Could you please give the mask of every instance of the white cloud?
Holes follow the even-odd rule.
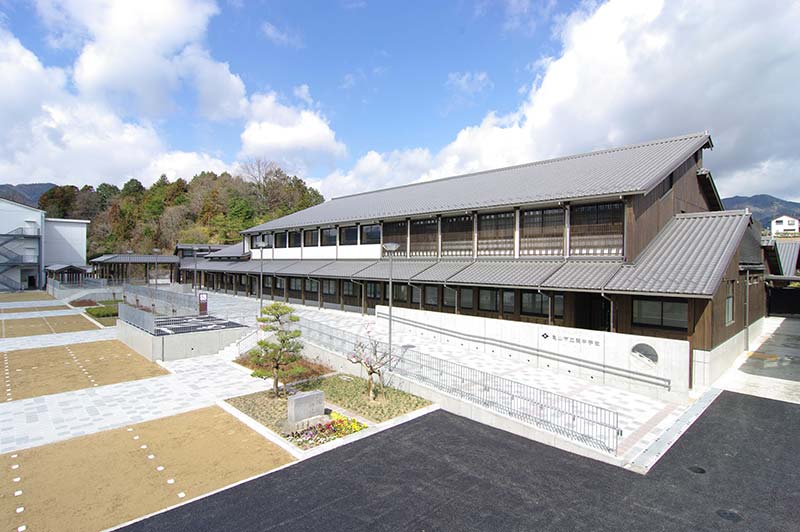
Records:
[[[423,180],[707,129],[711,130],[717,148],[704,156],[724,196],[741,191],[772,193],[797,200],[800,196],[797,188],[800,110],[796,97],[800,65],[800,3],[767,6],[743,0],[712,4],[688,0],[613,0],[598,7],[586,5],[565,19],[561,28],[562,53],[537,63],[540,71],[524,101],[515,111],[506,115],[488,114],[479,124],[462,129],[450,143],[431,157],[427,170],[419,172]],[[382,172],[354,171],[335,173],[328,177],[349,176],[347,191],[377,188],[388,182]],[[376,155],[387,161],[397,156],[393,152]]]
[[[4,80],[0,87],[0,171],[6,180],[16,183],[50,181],[60,184],[98,184],[104,181],[120,183],[130,177],[138,177],[149,184],[162,173],[200,167],[202,162],[212,168],[219,168],[219,161],[202,154],[167,152],[156,130],[147,122],[126,121],[103,103],[70,93],[66,88],[68,78],[65,71],[57,68],[47,68],[11,34],[0,28],[0,78]]]
[[[203,153],[178,151],[165,152],[153,160],[136,175],[143,183],[152,183],[163,174],[167,176],[171,182],[180,177],[188,181],[194,176],[204,171],[219,173],[231,170],[230,166],[218,159]]]
[[[264,22],[262,26],[262,32],[270,41],[279,46],[285,46],[297,48],[301,48],[303,44],[301,37],[297,34],[287,29],[283,30],[269,22]]]
[[[255,94],[251,99],[250,117],[241,135],[242,147],[240,157],[262,157],[278,161],[292,168],[305,165],[320,158],[338,157],[346,154],[346,147],[336,137],[327,120],[319,111],[289,106],[279,102],[277,92]]]
[[[356,74],[352,73],[346,73],[343,77],[342,81],[339,86],[339,88],[346,90],[353,88],[357,83],[357,78]]]
[[[245,114],[247,109],[247,102],[245,85],[239,76],[231,73],[228,63],[218,62],[212,59],[207,51],[196,45],[190,45],[185,48],[177,59],[181,71],[186,78],[191,79],[196,87],[198,98],[198,112],[204,117],[210,120],[219,121],[239,118]]]
[[[308,84],[304,84],[293,88],[293,93],[296,98],[308,106],[313,106],[314,102],[310,94],[310,90]]]
[[[493,87],[493,83],[486,72],[481,71],[479,72],[452,72],[448,74],[448,78],[445,85],[454,90],[467,95],[471,95],[476,94]]]

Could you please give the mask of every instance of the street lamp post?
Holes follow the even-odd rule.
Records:
[[[263,251],[265,247],[263,240],[258,243],[257,247],[260,251],[259,258],[260,267],[259,286],[259,316],[263,305]]]
[[[160,248],[153,248],[153,250],[152,250],[155,255],[155,280],[154,284],[156,289],[158,288],[158,256],[160,252]]]
[[[127,250],[126,251],[127,257],[126,280],[127,283],[130,284],[130,276],[131,260],[130,258],[133,251],[129,249]]]
[[[387,242],[382,245],[383,249],[389,254],[389,313],[388,336],[388,347],[389,355],[391,358],[392,348],[392,319],[393,297],[393,253],[399,249],[399,243]]]
[[[196,300],[198,295],[197,276],[197,254],[199,250],[198,246],[192,246],[194,261],[193,285],[195,296]]]

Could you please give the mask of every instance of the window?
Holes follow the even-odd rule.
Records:
[[[274,235],[272,234],[264,234],[263,237],[264,246],[267,248],[272,248],[274,244]]]
[[[381,226],[378,224],[374,224],[372,225],[365,225],[361,226],[361,244],[381,244]]]
[[[384,242],[391,242],[399,244],[398,250],[392,253],[384,251],[384,255],[402,256],[406,256],[406,248],[408,233],[408,223],[405,221],[398,222],[384,223],[382,228]]]
[[[289,247],[294,248],[301,246],[301,231],[291,231],[288,233],[289,237]]]
[[[275,288],[280,290],[284,290],[284,278],[280,277],[276,277],[275,280]]]
[[[734,299],[735,281],[727,281],[726,286],[725,313],[725,324],[729,325],[734,322]]]
[[[460,307],[466,309],[473,309],[473,300],[474,290],[471,288],[460,288]]]
[[[444,287],[443,298],[443,306],[445,307],[454,308],[456,305],[456,289],[451,288],[447,287]]]
[[[336,295],[336,280],[322,280],[322,294],[331,296]]]
[[[474,219],[472,215],[460,215],[462,216],[444,217],[441,220],[441,244],[443,256],[472,256],[473,252],[473,239]]]
[[[435,217],[430,219],[414,220],[410,222],[410,256],[430,256],[435,257],[438,252],[438,221]]]
[[[678,301],[635,298],[633,301],[633,325],[660,327],[686,330],[688,327],[688,303],[684,301]]]
[[[563,248],[564,242],[563,237],[565,224],[564,215],[564,210],[559,208],[529,210],[520,212],[520,255],[563,255]]]
[[[496,312],[498,308],[497,299],[497,290],[493,289],[479,289],[479,310],[484,311],[491,311]]]
[[[303,238],[304,240],[303,245],[306,247],[315,247],[319,245],[319,230],[315,229],[311,230],[305,230],[303,233]]]
[[[515,216],[514,212],[483,214],[478,216],[478,255],[514,255],[514,236]]]
[[[783,220],[776,220],[774,221],[775,225],[783,225]]]
[[[526,315],[545,316],[549,316],[549,296],[545,294],[536,292],[523,292],[521,302],[521,313]],[[563,294],[556,294],[554,297],[554,317],[563,317],[564,307],[564,298]]]
[[[503,290],[502,296],[503,302],[503,314],[513,314],[515,310],[515,292],[512,290]]]
[[[393,283],[393,301],[406,302],[408,298],[408,285],[402,284]]]
[[[287,232],[281,232],[279,233],[275,233],[274,238],[275,236],[275,248],[287,248]]]
[[[339,230],[339,245],[356,245],[358,242],[358,226],[349,226],[347,227],[341,227]]]
[[[335,246],[337,239],[337,230],[334,228],[327,228],[321,230],[321,246]]]
[[[415,286],[412,286],[412,292],[411,296],[412,300],[412,304],[419,304],[421,296],[421,289]]]
[[[438,286],[424,286],[425,294],[425,305],[432,306],[438,306]]]
[[[342,291],[342,295],[352,297],[356,295],[355,290],[355,284],[350,281],[343,281]]]
[[[624,204],[620,202],[602,204],[575,206],[571,208],[570,219],[570,255],[622,255],[624,232]]]
[[[302,279],[298,278],[290,278],[289,281],[289,290],[294,291],[301,291],[302,289]]]
[[[306,279],[305,282],[305,290],[306,292],[317,293],[319,289],[318,281],[310,279]]]
[[[366,282],[366,294],[367,298],[372,299],[381,299],[381,283],[375,282]]]
[[[253,249],[258,249],[261,241],[260,235],[251,235],[250,238],[250,248]],[[189,256],[185,254],[184,252],[184,256]]]

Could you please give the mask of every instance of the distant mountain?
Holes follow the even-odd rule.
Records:
[[[6,199],[34,207],[38,207],[38,202],[41,195],[56,185],[52,183],[33,183],[29,184],[11,185],[13,184],[0,184],[0,198]]]
[[[800,218],[800,203],[784,200],[765,194],[761,194],[748,197],[738,196],[722,199],[725,209],[734,210],[749,208],[758,221],[766,228],[769,228],[771,220],[780,216],[785,215]]]

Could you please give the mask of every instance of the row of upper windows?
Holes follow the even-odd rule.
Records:
[[[328,246],[338,245],[381,244],[383,230],[404,247],[406,238],[409,233],[413,240],[436,240],[437,228],[436,219],[413,220],[410,227],[407,222],[389,222],[384,229],[380,224],[356,225],[332,228],[286,231],[270,234],[251,235],[250,248],[290,248]],[[570,227],[575,238],[612,234],[622,235],[624,230],[624,204],[620,202],[577,206],[572,208]],[[520,238],[525,241],[544,238],[563,238],[565,223],[564,210],[559,208],[520,210]],[[478,214],[478,238],[495,242],[513,239],[515,220],[514,212]],[[472,241],[472,217],[462,215],[441,218],[443,239]]]

